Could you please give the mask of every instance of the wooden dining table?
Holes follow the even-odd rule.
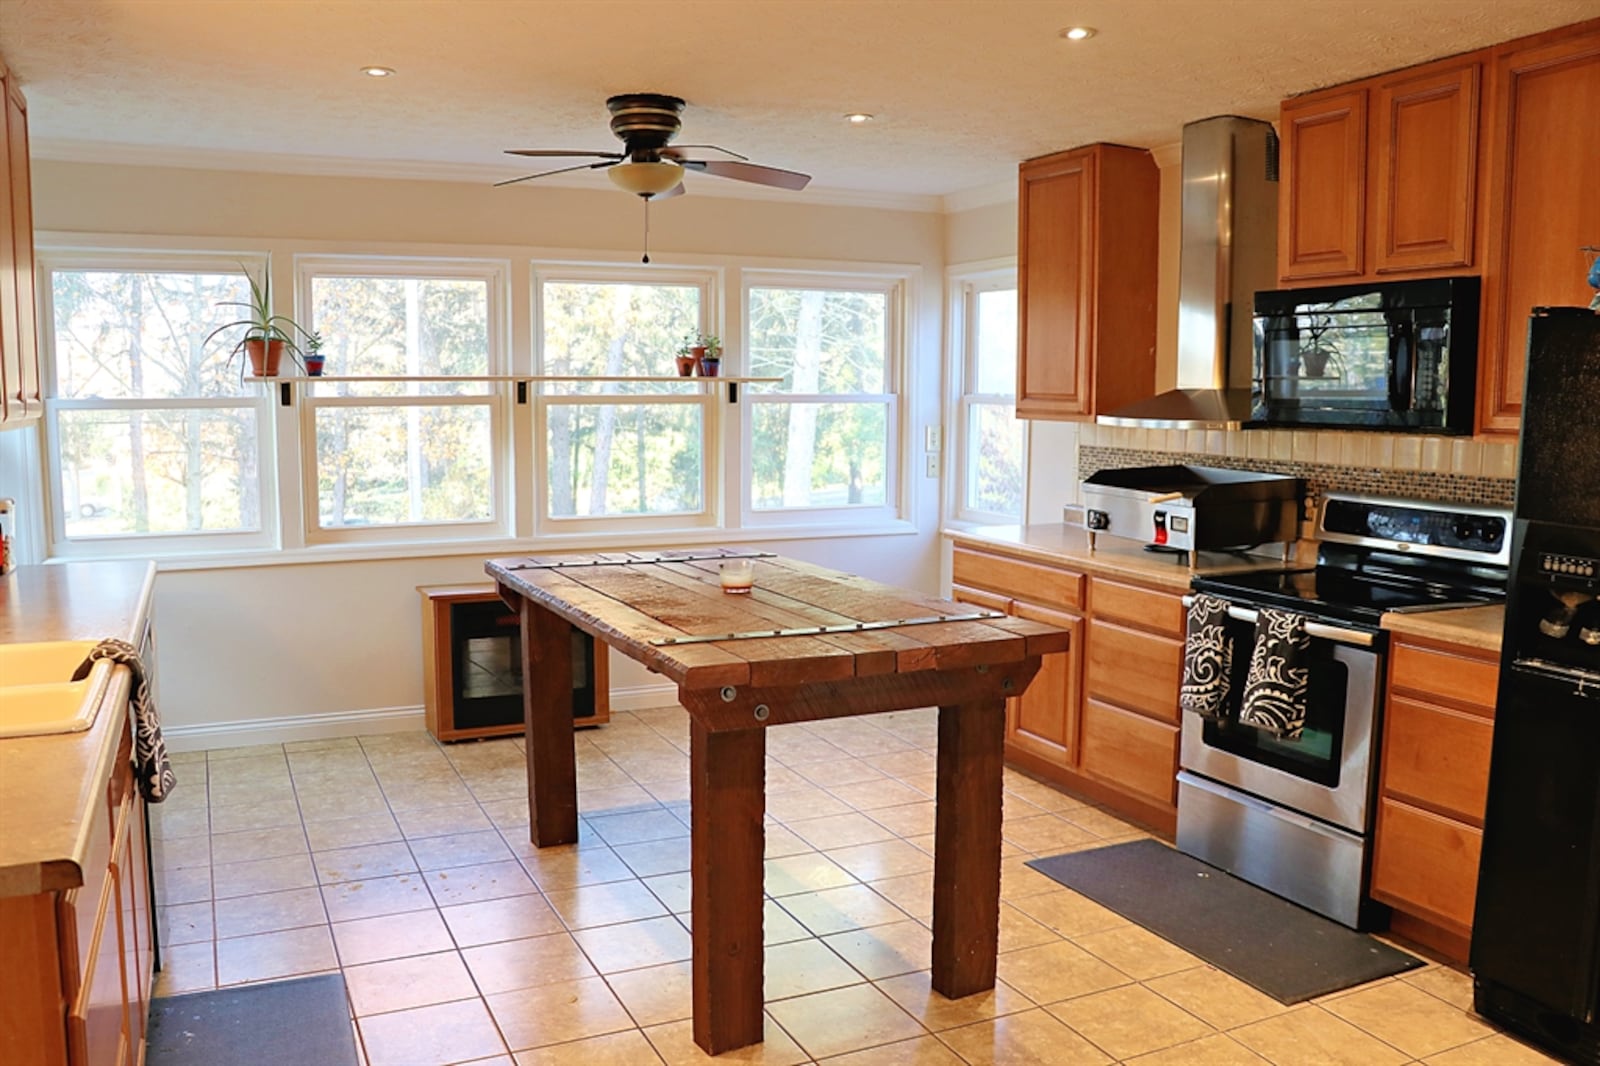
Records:
[[[932,988],[952,999],[994,988],[998,939],[1001,837],[1002,753],[1007,701],[1027,689],[1045,654],[1068,650],[1070,633],[1050,626],[956,603],[764,552],[712,547],[694,550],[498,558],[485,564],[505,601],[520,612],[531,840],[538,847],[573,844],[579,832],[573,709],[573,626],[673,681],[690,721],[693,1036],[709,1055],[757,1043],[763,1039],[763,882],[766,731],[776,725],[937,706],[938,730],[932,929]],[[754,586],[747,595],[726,594],[719,581],[720,566],[731,557],[750,559]]]

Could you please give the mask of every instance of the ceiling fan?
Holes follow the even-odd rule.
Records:
[[[686,101],[673,96],[651,93],[630,93],[610,97],[605,103],[611,115],[610,129],[624,143],[621,153],[543,149],[507,150],[507,154],[537,158],[594,158],[602,161],[566,166],[496,183],[497,187],[573,171],[603,169],[617,186],[650,202],[683,194],[682,176],[688,170],[767,186],[795,190],[803,189],[811,179],[808,174],[750,163],[746,157],[714,145],[669,146],[681,129],[680,116]],[[712,151],[731,158],[693,158],[691,151]]]

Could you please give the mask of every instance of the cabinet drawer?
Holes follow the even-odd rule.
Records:
[[[1179,721],[1178,699],[1182,665],[1182,644],[1177,640],[1136,631],[1095,617],[1088,624],[1086,660],[1086,691],[1089,695],[1173,724]]]
[[[958,547],[953,550],[952,579],[956,585],[972,586],[1052,605],[1080,609],[1083,602],[1084,576],[1080,573],[1043,564],[997,555],[973,551]]]
[[[1152,590],[1096,577],[1091,584],[1091,609],[1094,617],[1118,620],[1136,627],[1147,629],[1181,639],[1184,635],[1186,618],[1180,595]]]
[[[1498,676],[1498,665],[1485,660],[1397,641],[1391,649],[1390,684],[1392,688],[1492,711],[1495,705]]]
[[[1480,715],[1427,704],[1396,696],[1389,701],[1382,758],[1384,791],[1481,826],[1484,815],[1493,726],[1492,720]]]
[[[1146,797],[1164,805],[1175,803],[1178,742],[1178,728],[1088,698],[1084,704],[1082,725],[1081,766],[1083,771],[1127,791]]]
[[[1436,921],[1465,936],[1472,923],[1482,834],[1474,827],[1383,797],[1379,805],[1372,887],[1374,899]]]
[[[952,586],[951,599],[957,602],[969,604],[990,610],[1002,612],[1007,614],[1011,613],[1013,600],[1006,596],[956,584]]]

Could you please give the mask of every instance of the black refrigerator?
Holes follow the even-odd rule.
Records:
[[[1470,962],[1479,1014],[1575,1062],[1600,1063],[1600,599],[1600,316],[1584,308],[1537,308],[1530,319],[1510,579]]]

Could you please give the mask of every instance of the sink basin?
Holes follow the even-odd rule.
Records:
[[[77,682],[68,680],[97,641],[57,641],[0,645],[0,738],[68,733],[87,730],[95,720],[114,665],[108,661],[96,662],[87,677]]]

